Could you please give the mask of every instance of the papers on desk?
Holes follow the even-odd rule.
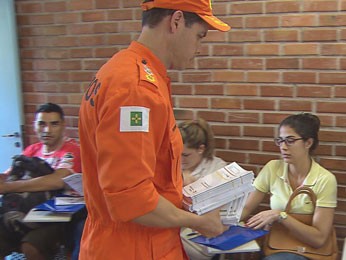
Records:
[[[200,215],[223,206],[221,217],[223,221],[223,223],[229,225],[238,223],[241,213],[248,195],[253,189],[252,183],[254,178],[254,175],[252,171],[248,171],[239,166],[237,163],[234,162],[218,170],[211,174],[207,175],[188,185],[183,188],[183,205],[185,209]]]
[[[234,248],[238,247],[260,237],[265,235],[269,232],[261,229],[257,230],[240,226],[230,226],[230,228],[222,234],[216,237],[212,238],[208,238],[201,235],[189,239],[193,242],[209,247],[214,248],[218,250],[230,250]]]
[[[191,241],[192,238],[199,236],[200,235],[189,228],[184,228],[181,233],[181,236],[185,244],[186,243],[187,243],[198,251],[203,251],[206,255],[215,254],[236,253],[256,252],[262,250],[256,241],[257,240],[251,240],[251,241],[234,248],[227,250],[221,250],[210,247],[205,246]]]
[[[82,178],[82,174],[80,173],[75,173],[71,175],[69,175],[63,178],[63,181],[75,191],[77,192],[79,196],[84,196],[83,189]]]
[[[55,203],[55,199],[50,199],[43,203],[38,205],[29,211],[29,212],[25,217],[23,221],[26,222],[69,222],[71,219],[73,214],[85,207],[85,203],[78,203],[58,205]],[[64,197],[60,197],[63,201],[65,197],[65,202],[69,198],[79,200],[82,198],[78,197],[70,197],[64,196]]]
[[[85,204],[84,197],[68,196],[59,196],[55,197],[55,206],[68,205]]]
[[[70,213],[74,213],[85,207],[85,204],[74,204],[56,205],[54,199],[50,199],[43,203],[36,206],[35,209],[38,210],[45,211],[58,212],[62,212],[62,213],[66,212]]]

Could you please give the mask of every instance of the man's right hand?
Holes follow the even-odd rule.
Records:
[[[200,216],[201,221],[199,222],[197,227],[192,228],[204,236],[209,237],[213,237],[217,236],[221,234],[228,229],[228,226],[223,225],[220,218],[220,208],[219,208],[204,214]]]

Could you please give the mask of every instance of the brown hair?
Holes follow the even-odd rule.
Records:
[[[282,121],[279,126],[279,130],[282,126],[288,126],[291,128],[299,135],[305,140],[311,138],[313,139],[313,143],[309,150],[310,154],[312,154],[314,150],[318,147],[319,141],[318,135],[320,127],[320,120],[317,116],[310,113],[306,113],[305,112],[301,113],[289,116]]]
[[[212,159],[214,152],[214,137],[211,128],[207,122],[203,118],[199,118],[196,120],[192,120],[183,122],[178,125],[180,131],[182,136],[183,142],[188,148],[192,148],[196,149],[200,148],[201,144],[205,146],[205,150],[203,153],[203,157],[208,159]]]
[[[149,28],[153,28],[158,24],[160,23],[162,19],[173,14],[173,13],[178,10],[169,9],[157,8],[153,8],[142,12],[142,26],[149,26]],[[183,11],[185,21],[185,25],[186,27],[190,27],[195,23],[205,23],[204,20],[194,13]],[[142,2],[149,2],[153,0],[151,0],[146,0]]]

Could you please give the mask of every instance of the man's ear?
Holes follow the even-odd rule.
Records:
[[[183,12],[179,10],[173,13],[170,20],[170,24],[171,32],[176,32],[181,26],[185,26],[185,22]]]

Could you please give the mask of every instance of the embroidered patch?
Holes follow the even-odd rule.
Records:
[[[151,82],[155,82],[156,80],[154,75],[149,67],[145,64],[142,66],[144,66],[144,70],[146,73],[146,78]]]
[[[149,132],[149,113],[150,109],[145,107],[133,106],[128,106],[124,107],[120,107],[120,132]]]
[[[152,75],[146,75],[146,78],[151,82],[155,82],[155,77]]]

